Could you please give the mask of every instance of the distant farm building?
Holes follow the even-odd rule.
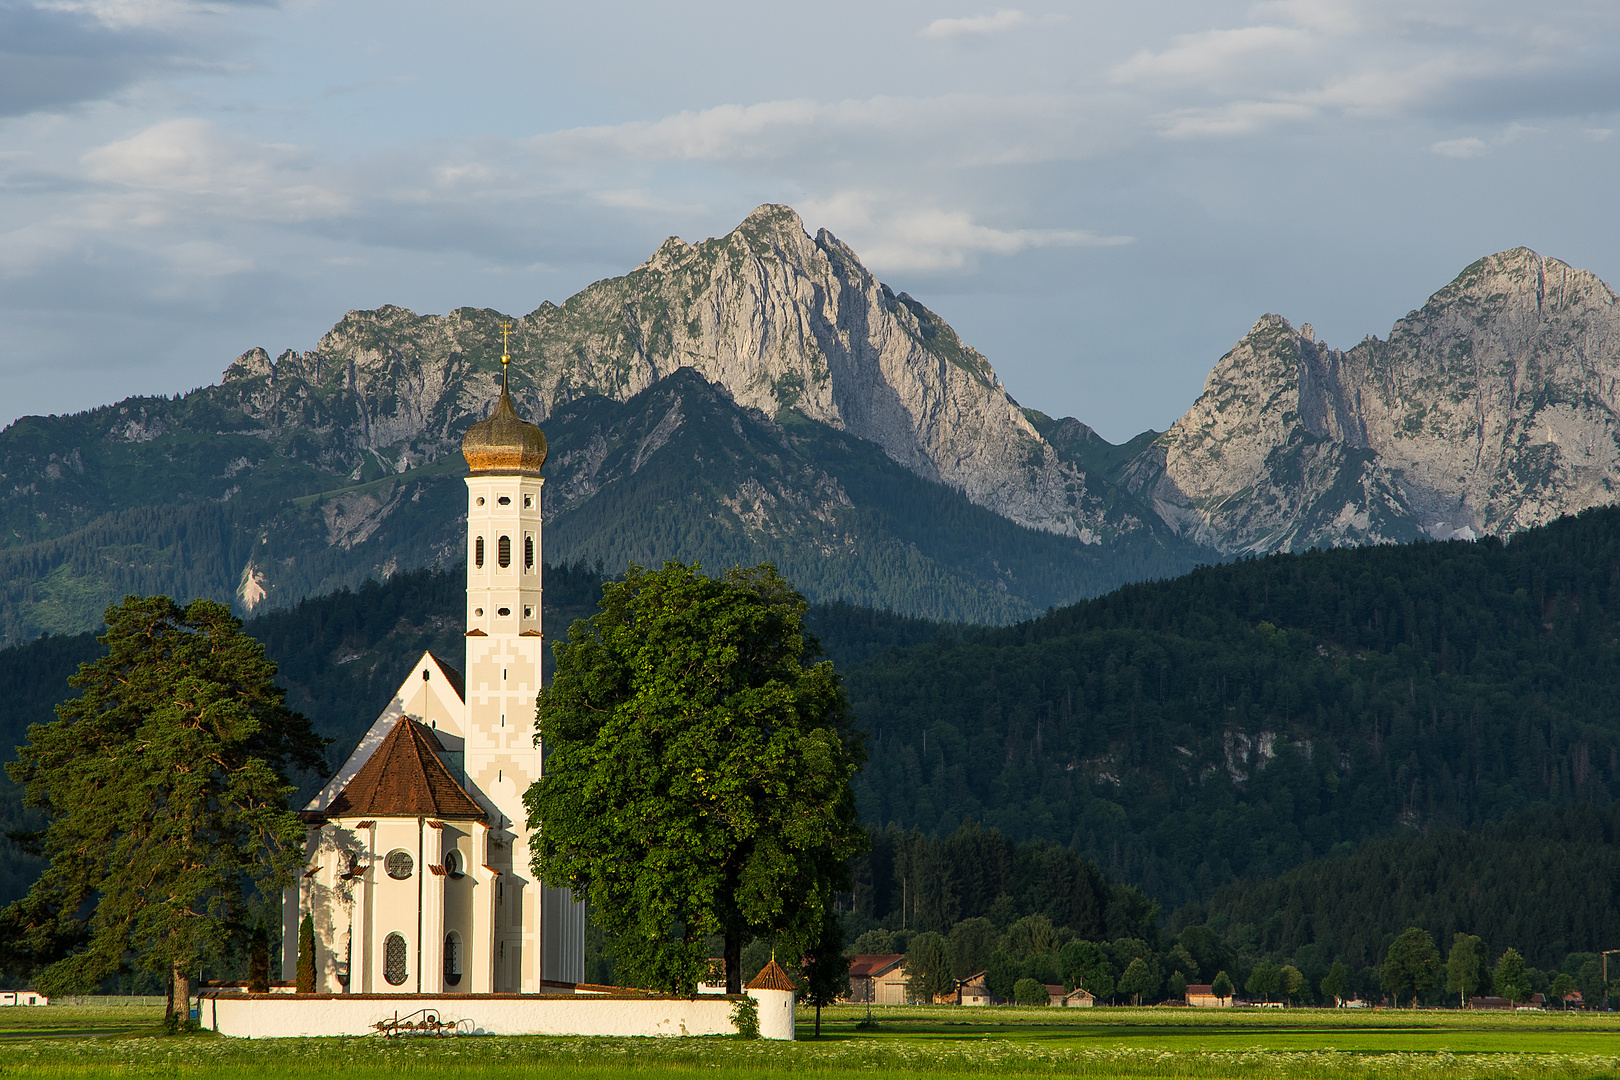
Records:
[[[1232,1007],[1232,997],[1221,998],[1215,995],[1211,984],[1191,984],[1187,986],[1185,999],[1188,1005],[1195,1007],[1218,1008]]]
[[[851,991],[847,1001],[859,1003],[884,1004],[904,1004],[908,1002],[904,966],[905,954],[858,954],[852,958],[850,969]]]

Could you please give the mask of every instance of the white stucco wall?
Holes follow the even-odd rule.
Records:
[[[795,1017],[793,992],[788,990],[747,990],[747,994],[757,1002],[761,1038],[792,1041],[795,1037],[794,1021]]]
[[[374,1035],[373,1023],[396,1016],[402,1020],[424,1009],[433,1011],[442,1022],[466,1021],[464,1029],[476,1034],[511,1035],[687,1036],[736,1034],[731,1015],[735,1003],[730,998],[664,999],[513,995],[257,995],[221,994],[202,998],[200,1019],[203,1026],[222,1034],[247,1038]],[[781,1032],[780,1002],[759,1002],[762,1036],[791,1039],[791,993],[754,991],[749,996],[777,993],[788,998],[788,1034],[766,1035],[766,1017],[773,1019],[772,1031]]]

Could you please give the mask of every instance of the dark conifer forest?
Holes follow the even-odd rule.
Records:
[[[1482,936],[1492,957],[1512,945],[1536,967],[1580,975],[1596,950],[1620,943],[1615,803],[1620,771],[1620,509],[1600,509],[1524,532],[1512,539],[1305,552],[1206,566],[1178,579],[1134,585],[1008,628],[943,625],[844,604],[814,607],[809,622],[841,673],[869,743],[856,794],[874,843],[844,901],[850,941],[901,946],[915,933],[950,934],[966,920],[1000,943],[1002,976],[1061,974],[1065,941],[1107,941],[1116,967],[1150,949],[1168,987],[1172,971],[1209,981],[1216,965],[1241,981],[1289,963],[1317,983],[1335,959],[1350,968],[1350,990],[1375,993],[1382,950],[1409,925],[1433,935],[1443,951],[1456,931]],[[341,760],[422,648],[460,656],[461,577],[456,571],[401,574],[251,620],[298,708],[312,717]],[[65,678],[97,648],[91,636],[48,637],[0,653],[5,738],[15,745],[69,693]],[[593,611],[603,569],[580,565],[547,570],[548,631]],[[17,897],[39,865],[9,844],[0,865],[0,895]],[[10,830],[27,825],[16,791],[6,784],[0,809]]]

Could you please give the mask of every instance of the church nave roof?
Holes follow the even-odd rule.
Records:
[[[443,748],[432,729],[408,717],[401,717],[359,771],[323,811],[324,817],[388,817],[485,818],[485,811],[474,801],[437,756]]]

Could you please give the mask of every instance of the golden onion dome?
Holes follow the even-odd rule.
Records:
[[[538,427],[523,420],[515,409],[504,387],[489,417],[470,426],[464,437],[462,450],[471,474],[515,474],[538,475],[546,459],[547,447],[546,439]]]

